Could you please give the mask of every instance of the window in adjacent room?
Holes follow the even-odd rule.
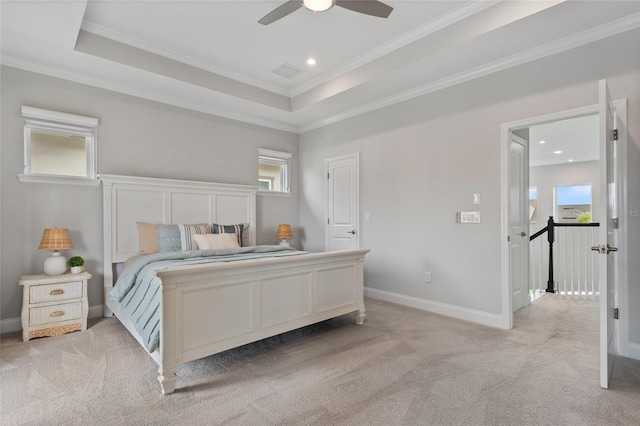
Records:
[[[556,186],[556,204],[558,221],[564,222],[587,223],[591,223],[592,197],[592,187],[589,183],[585,185]]]
[[[537,222],[537,187],[533,186],[529,188],[529,215],[530,223],[534,224],[535,223]]]
[[[96,135],[98,120],[94,118],[23,106],[22,113],[24,120],[24,175],[19,175],[20,181],[88,184],[98,184],[96,173]]]
[[[258,183],[260,192],[269,193],[290,193],[289,182],[289,163],[292,156],[290,153],[264,149],[258,149],[259,162]]]

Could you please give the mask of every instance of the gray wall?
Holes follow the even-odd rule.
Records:
[[[361,222],[362,247],[372,249],[365,265],[365,280],[368,287],[500,315],[500,123],[597,103],[597,80],[607,78],[614,98],[629,98],[629,129],[628,159],[629,293],[628,306],[631,341],[640,348],[640,216],[640,62],[638,42],[614,37],[300,135],[299,161],[296,135],[230,121],[13,69],[2,68],[1,225],[1,319],[19,317],[21,297],[17,284],[18,275],[40,271],[46,254],[36,250],[44,226],[68,226],[76,247],[72,253],[84,256],[96,277],[91,282],[90,304],[101,304],[102,233],[100,188],[18,183],[16,176],[22,169],[22,124],[19,111],[22,104],[99,117],[99,172],[254,184],[257,178],[257,147],[294,152],[291,198],[258,197],[258,243],[275,242],[274,227],[285,220],[294,226],[294,244],[313,251],[324,250],[324,158],[360,151],[361,155],[361,214],[371,213],[371,223]],[[483,214],[481,225],[457,225],[454,220],[455,211],[477,209]],[[423,284],[423,271],[433,271],[433,284]],[[481,193],[482,205],[472,206],[472,193]]]
[[[64,254],[83,256],[87,261],[86,268],[95,275],[89,284],[89,304],[96,305],[102,304],[102,188],[48,184],[20,183],[16,176],[23,171],[23,123],[19,108],[25,105],[98,118],[98,173],[170,178],[257,185],[258,168],[257,149],[261,147],[293,153],[291,176],[292,197],[257,196],[257,244],[274,244],[279,241],[275,237],[277,223],[290,223],[294,230],[293,245],[298,245],[298,135],[264,128],[211,116],[3,66],[1,77],[2,100],[1,161],[1,185],[2,205],[1,220],[1,319],[20,317],[22,294],[17,282],[21,274],[42,273],[44,260],[50,253],[37,251],[43,228],[56,226],[69,228],[74,248]]]
[[[530,225],[530,232],[532,234],[545,227],[549,216],[554,216],[554,191],[555,186],[577,185],[588,184],[592,184],[592,222],[598,222],[601,220],[598,216],[599,203],[600,197],[600,174],[599,161],[586,161],[584,162],[578,162],[543,166],[533,167],[530,168],[530,186],[536,186],[538,190],[537,209],[537,222]],[[561,221],[561,219],[554,217],[554,220]]]
[[[360,151],[361,215],[370,212],[372,221],[366,224],[361,216],[361,247],[372,249],[365,262],[365,279],[367,287],[493,314],[501,314],[501,271],[500,267],[501,227],[500,124],[598,103],[598,79],[606,78],[614,98],[628,97],[629,135],[629,207],[638,210],[640,201],[638,182],[640,131],[640,33],[636,29],[634,37],[614,37],[363,115],[302,134],[300,145],[301,226],[305,229],[304,248],[314,250],[324,249],[323,184],[324,158]],[[638,259],[640,235],[640,217],[629,217],[630,236],[629,295],[631,334],[632,342],[640,342],[640,263]],[[482,223],[478,225],[461,225],[454,222],[455,211],[481,210]],[[433,284],[424,284],[422,278],[425,270],[433,271]],[[472,205],[472,193],[481,193],[481,206]]]

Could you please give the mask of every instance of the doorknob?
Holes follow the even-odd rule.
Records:
[[[350,233],[354,235],[356,234],[356,230],[352,230],[347,232]]]
[[[525,237],[527,235],[526,232],[522,231],[520,234],[521,237]]]
[[[592,246],[591,249],[593,251],[598,251],[598,252],[603,254],[607,254],[611,252],[617,252],[618,248],[617,247],[613,247],[608,244],[605,247],[604,245],[598,246]]]

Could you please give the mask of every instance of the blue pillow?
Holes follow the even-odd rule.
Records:
[[[179,228],[177,224],[158,224],[157,228],[158,244],[158,251],[162,252],[181,251],[181,236]]]

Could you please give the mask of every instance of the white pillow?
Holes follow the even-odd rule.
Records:
[[[217,249],[232,248],[236,248],[241,247],[239,246],[236,234],[228,233],[224,233],[220,234],[198,234],[192,235],[193,240],[197,243],[198,248],[201,250]]]

